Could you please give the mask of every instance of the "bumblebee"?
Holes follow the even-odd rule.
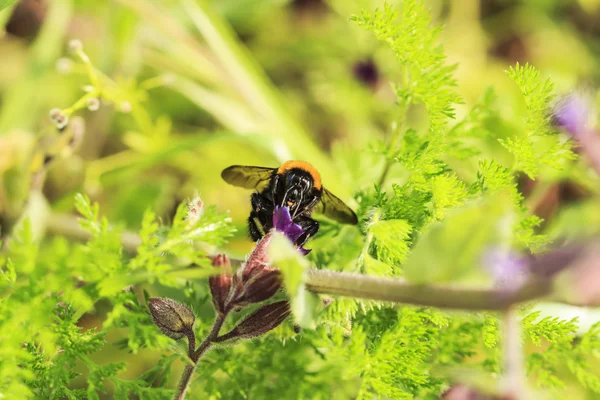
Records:
[[[294,223],[302,227],[303,233],[296,241],[296,245],[302,247],[310,237],[315,235],[319,229],[319,222],[311,218],[312,211],[319,212],[332,219],[345,224],[356,224],[358,220],[356,214],[345,203],[322,186],[320,174],[312,165],[303,161],[292,160],[283,163],[277,168],[233,165],[222,171],[221,176],[226,182],[235,186],[256,190],[251,197],[252,210],[248,222],[250,235],[254,241],[258,241],[267,232],[273,228],[273,216],[276,206],[289,208],[290,215]]]

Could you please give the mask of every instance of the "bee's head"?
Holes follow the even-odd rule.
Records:
[[[284,195],[282,198],[281,206],[288,206],[294,216],[298,209],[300,208],[305,200],[310,199],[310,194],[313,187],[313,179],[311,175],[305,171],[293,169],[286,173],[284,180]]]

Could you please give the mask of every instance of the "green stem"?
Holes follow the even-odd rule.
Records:
[[[357,264],[361,271],[365,271],[365,260],[369,255],[369,251],[373,238],[373,232],[369,229],[362,249],[358,260]],[[379,220],[381,215],[381,210],[377,209],[371,219],[370,225],[376,224]]]
[[[500,289],[484,289],[447,285],[429,284],[425,285],[415,284],[403,279],[395,278],[385,278],[351,273],[337,272],[325,270],[309,270],[307,274],[306,286],[308,290],[316,293],[397,303],[401,303],[444,308],[470,310],[502,310],[511,305],[536,299],[550,294],[552,286],[550,281],[540,278],[533,280],[516,291],[510,292]]]
[[[198,364],[201,358],[211,346],[213,340],[217,338],[219,332],[226,318],[227,314],[223,314],[219,313],[214,322],[212,329],[195,351],[191,351],[193,347],[190,340],[190,349],[188,355],[193,363],[186,365],[180,379],[177,392],[173,400],[184,400],[187,391],[192,380],[193,375]]]
[[[95,69],[89,57],[81,48],[76,51],[76,55],[77,55],[84,65],[89,79],[91,84],[96,90],[100,91],[99,79]]]
[[[399,135],[400,129],[397,123],[393,130],[391,139],[388,147],[388,151],[385,157],[385,164],[382,172],[377,182],[378,186],[382,186],[386,179],[392,164],[393,158],[393,153],[395,149],[397,144],[396,145]]]
[[[408,108],[411,103],[411,97],[410,97],[403,100],[399,99],[401,103],[400,106],[399,117],[393,126],[392,133],[385,158],[385,163],[384,168],[378,182],[379,186],[383,185],[393,162],[395,152],[397,151],[398,144],[401,134],[402,129]],[[406,88],[409,83],[409,78],[405,68],[405,73],[403,77],[404,85]]]

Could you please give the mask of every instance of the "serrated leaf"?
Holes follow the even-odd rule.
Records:
[[[369,226],[369,230],[373,235],[375,251],[378,260],[391,265],[398,265],[403,263],[406,259],[410,251],[409,246],[410,242],[409,237],[411,230],[411,226],[407,221],[398,219],[382,220],[376,222]]]

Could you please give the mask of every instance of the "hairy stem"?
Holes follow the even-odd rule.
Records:
[[[402,303],[445,308],[472,310],[502,310],[511,305],[539,298],[551,293],[551,281],[544,279],[535,279],[515,291],[508,291],[501,289],[484,289],[464,287],[453,285],[417,284],[398,278],[384,278],[358,274],[338,272],[323,270],[310,270],[307,275],[306,286],[308,290],[317,293],[398,303]]]
[[[372,300],[428,306],[472,310],[503,310],[512,305],[544,297],[550,295],[552,291],[552,279],[540,276],[532,279],[529,283],[514,291],[508,291],[500,289],[493,289],[465,287],[454,285],[416,284],[400,278],[387,278],[377,277],[361,274],[312,269],[308,271],[306,283],[307,289],[315,293],[342,296]],[[62,214],[52,214],[47,221],[47,229],[49,233],[65,236],[80,240],[86,240],[90,238],[90,234],[79,226],[77,219],[73,216]],[[121,237],[124,248],[129,254],[135,254],[136,250],[140,243],[140,239],[136,234],[124,232]],[[231,264],[238,267],[243,261],[232,259]],[[565,302],[564,298],[555,300]]]
[[[190,339],[188,335],[189,345],[189,353],[188,355],[192,362],[191,364],[186,364],[178,385],[177,393],[174,398],[174,400],[183,400],[189,387],[196,368],[201,358],[211,346],[213,340],[217,338],[219,332],[226,318],[227,314],[218,313],[214,323],[212,329],[202,342],[197,349],[194,350],[193,344],[195,343],[195,339]]]

